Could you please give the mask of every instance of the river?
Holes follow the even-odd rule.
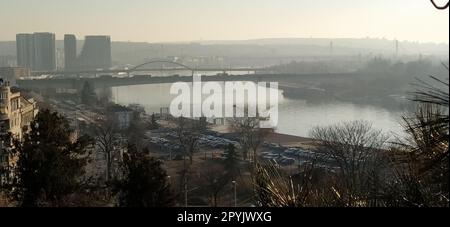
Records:
[[[346,121],[359,120],[365,120],[371,122],[373,127],[391,135],[403,135],[403,131],[400,125],[402,112],[390,110],[377,106],[361,105],[345,102],[337,102],[317,104],[310,103],[304,100],[284,98],[280,91],[278,103],[279,113],[278,125],[276,131],[280,133],[305,137],[307,137],[311,129],[316,126],[324,126]],[[112,88],[112,98],[114,102],[124,105],[133,104],[139,104],[145,107],[147,113],[159,113],[161,107],[168,107],[175,96],[169,93],[171,84],[150,84],[148,85],[137,85],[116,87]]]

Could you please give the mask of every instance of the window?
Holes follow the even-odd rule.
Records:
[[[0,99],[6,99],[7,97],[7,93],[5,92],[1,92],[0,95]]]

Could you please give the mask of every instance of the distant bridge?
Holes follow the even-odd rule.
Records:
[[[182,82],[192,82],[192,76],[181,76],[175,75],[162,77],[146,75],[139,75],[141,76],[127,77],[121,77],[105,76],[89,78],[58,78],[36,79],[21,79],[17,80],[17,83],[20,87],[33,90],[37,89],[37,90],[50,88],[61,89],[80,89],[86,81],[90,82],[95,88],[137,85],[148,84],[156,84]],[[334,74],[273,74],[267,73],[257,74],[229,75],[220,75],[206,76],[202,77],[202,81],[243,81],[266,82],[280,82],[280,87],[284,87],[295,90],[300,87],[290,87],[298,84],[304,85],[307,84],[328,82],[326,83],[331,83],[345,79],[353,79],[359,75],[354,73]]]
[[[156,84],[180,82],[192,82],[192,76],[182,76],[174,75],[172,76],[160,77],[144,76],[124,77],[122,78],[109,76],[105,76],[93,78],[58,78],[36,79],[23,79],[17,80],[17,83],[20,87],[28,89],[43,89],[47,88],[66,89],[80,89],[86,81],[90,82],[95,88],[107,87],[124,86],[146,84]],[[258,75],[250,74],[244,75],[224,75],[206,76],[202,77],[202,81],[260,81],[268,75],[262,77]]]
[[[216,71],[221,72],[246,71],[262,72],[268,70],[264,68],[244,67],[227,68],[225,67],[206,67],[194,68],[183,64],[178,62],[160,59],[155,59],[138,65],[132,68],[116,69],[89,70],[61,70],[51,71],[33,71],[30,73],[34,76],[39,75],[66,75],[89,74],[105,74],[112,73],[116,74],[121,73],[125,73],[129,75],[133,72],[141,72],[164,71],[190,71],[192,76],[196,72],[212,72]],[[155,63],[166,63],[171,64],[177,67],[166,67],[146,69],[141,67]]]

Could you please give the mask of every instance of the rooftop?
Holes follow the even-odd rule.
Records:
[[[107,109],[108,112],[132,112],[133,110],[127,107],[119,105],[110,105],[112,106],[108,106]]]
[[[11,89],[11,93],[19,93],[21,90],[17,87],[14,86],[9,89]]]

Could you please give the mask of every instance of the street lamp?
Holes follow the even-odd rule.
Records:
[[[236,193],[237,195],[236,191],[236,187],[237,183],[234,179],[232,182],[234,189],[234,207],[237,207],[237,196]]]
[[[188,207],[188,192],[190,192],[198,189],[200,187],[191,188],[193,189],[188,190],[187,183],[187,178],[185,178],[184,190],[185,196],[185,207]]]

